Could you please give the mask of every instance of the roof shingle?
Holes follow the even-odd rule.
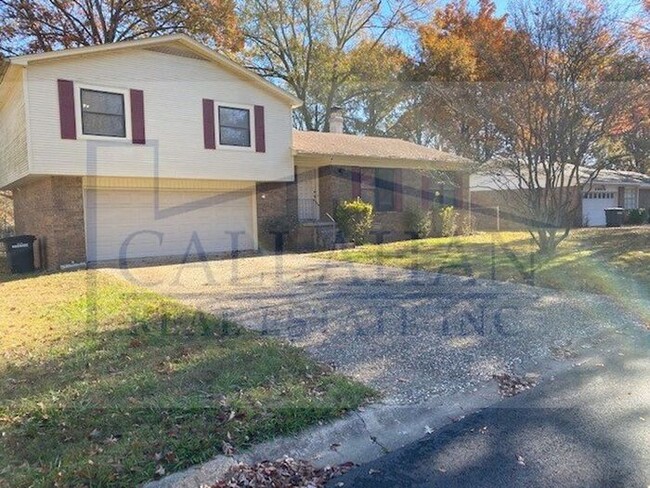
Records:
[[[433,162],[468,167],[473,163],[469,160],[456,155],[396,138],[389,138],[353,135],[347,134],[293,130],[293,151],[297,155],[332,156],[355,157],[382,160],[394,160],[408,162]]]

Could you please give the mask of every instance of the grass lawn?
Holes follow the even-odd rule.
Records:
[[[329,258],[353,262],[384,265],[416,269],[421,269],[481,278],[532,284],[562,290],[576,290],[599,293],[622,299],[650,297],[650,227],[636,228],[604,229],[583,229],[573,231],[568,239],[561,244],[556,255],[549,259],[542,259],[536,253],[536,248],[529,234],[525,232],[482,233],[474,235],[449,238],[435,238],[378,245],[367,245],[352,249],[321,254]]]
[[[359,406],[374,394],[371,390],[315,364],[298,349],[260,337],[229,322],[186,307],[174,301],[130,285],[102,273],[86,271],[9,280],[0,275],[0,280],[0,373],[0,486],[134,486],[140,482],[199,463],[223,451],[225,441],[239,450],[273,436],[295,432],[317,422],[329,420]]]

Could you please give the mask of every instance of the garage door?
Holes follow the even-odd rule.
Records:
[[[588,226],[603,226],[606,224],[605,209],[608,208],[617,206],[617,194],[612,191],[594,191],[583,194],[583,223]]]
[[[105,189],[86,189],[86,212],[87,256],[89,261],[96,261],[145,257],[195,255],[254,249],[255,243],[253,217],[253,191],[249,189],[234,191],[202,191],[131,189],[127,190]]]

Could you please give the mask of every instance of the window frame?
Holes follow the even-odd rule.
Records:
[[[252,105],[241,104],[215,101],[215,131],[216,147],[220,149],[229,150],[251,152],[255,151],[255,142],[256,144],[254,117],[254,106]],[[249,114],[249,128],[250,142],[249,146],[242,146],[226,144],[221,144],[221,131],[220,108],[224,108],[240,110],[247,110]]]
[[[623,209],[637,209],[639,205],[639,195],[638,188],[634,187],[624,187],[623,196]],[[634,204],[633,206],[628,206],[628,195],[632,195],[631,196],[630,200],[633,200]]]
[[[130,96],[130,89],[92,85],[75,83],[75,122],[78,139],[112,141],[130,141],[132,138],[131,113]],[[81,94],[82,90],[94,91],[115,94],[119,94],[123,96],[124,104],[124,114],[125,136],[108,136],[88,134],[83,134],[83,113],[81,101]]]
[[[396,173],[394,168],[375,168],[374,173],[374,193],[373,197],[375,209],[378,212],[392,212],[396,211],[396,184],[395,177]],[[378,171],[390,171],[392,176],[390,183],[390,188],[380,187],[378,184],[379,179],[378,175]],[[390,208],[381,208],[379,204],[379,200],[378,196],[380,191],[386,191],[390,192],[391,197],[391,204]]]

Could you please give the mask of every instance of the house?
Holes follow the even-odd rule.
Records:
[[[650,176],[634,172],[611,170],[600,170],[595,178],[585,186],[581,195],[575,186],[574,203],[576,214],[572,219],[575,227],[583,226],[587,227],[606,226],[605,209],[615,207],[627,209],[650,209]],[[508,177],[507,172],[493,172],[472,175],[470,179],[471,203],[472,212],[476,215],[480,228],[485,229],[514,230],[524,228],[526,219],[525,213],[521,209],[520,199],[517,195],[517,179],[513,176]],[[591,174],[587,168],[581,170],[582,181],[587,181]]]
[[[271,217],[292,216],[299,218],[304,235],[328,221],[338,200],[360,196],[377,204],[377,224],[390,240],[403,239],[403,211],[411,205],[427,206],[444,194],[445,201],[463,207],[469,188],[467,160],[401,140],[342,135],[342,115],[333,111],[332,127],[337,133],[300,132],[292,130],[292,111],[301,101],[222,55],[181,34],[140,40],[15,57],[3,62],[0,68],[0,189],[13,191],[16,234],[35,234],[43,266],[53,270],[64,264],[170,256],[205,256],[227,252],[263,250],[271,244],[263,223]],[[295,247],[316,247],[315,241],[296,239]]]

